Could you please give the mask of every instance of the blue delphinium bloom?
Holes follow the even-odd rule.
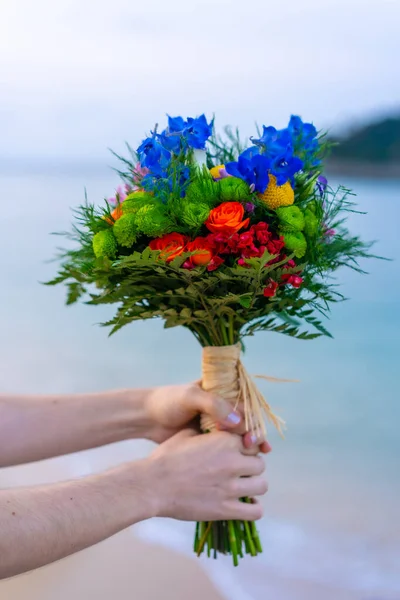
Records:
[[[289,122],[288,129],[292,135],[294,139],[300,139],[308,144],[312,142],[317,136],[317,131],[314,125],[310,123],[304,123],[300,117],[292,115]]]
[[[168,115],[168,128],[169,132],[173,133],[182,132],[186,125],[186,123],[182,117],[180,116],[176,117],[172,117]]]
[[[182,133],[184,139],[189,147],[196,149],[205,149],[205,143],[212,133],[213,125],[213,121],[211,121],[209,125],[204,114],[196,118],[189,117]]]
[[[257,148],[249,148],[240,155],[237,162],[233,162],[227,163],[225,167],[227,172],[231,175],[243,179],[250,186],[254,186],[254,190],[261,193],[264,192],[268,185],[269,181],[269,173],[271,162],[267,156],[260,154]]]
[[[213,120],[208,124],[204,114],[199,117],[195,118],[188,117],[186,121],[181,116],[175,117],[168,116],[168,127],[156,137],[162,146],[173,153],[177,154],[190,148],[197,149],[205,149],[205,143],[212,133],[213,125]]]
[[[310,160],[312,165],[315,166],[320,163],[320,160],[315,156],[319,148],[319,143],[317,137],[318,133],[314,125],[310,123],[304,123],[300,117],[292,115],[288,125],[288,129],[292,137],[294,146],[297,151],[302,151],[304,154],[306,159]]]
[[[138,148],[137,152],[141,166],[149,169],[152,174],[157,175],[162,175],[169,163],[171,158],[171,153],[158,142],[154,136],[145,139]]]
[[[278,136],[278,132],[275,127],[271,126],[267,127],[263,124],[263,133],[261,137],[257,139],[258,138],[250,138],[253,144],[264,148],[268,147],[273,144],[276,140]]]
[[[290,180],[293,184],[293,180],[295,173],[299,172],[303,167],[303,161],[299,158],[293,155],[292,149],[288,148],[285,152],[277,155],[271,159],[271,163],[270,172],[276,177],[277,185],[282,185]]]
[[[182,138],[180,132],[173,132],[167,129],[160,134],[156,136],[158,140],[162,146],[171,152],[178,155],[182,148]]]
[[[270,163],[270,173],[276,177],[278,185],[282,185],[288,181],[293,181],[294,174],[302,169],[304,163],[301,159],[294,155],[293,138],[291,133],[288,128],[280,130],[270,127],[263,126],[263,132],[261,137],[257,139],[252,138],[252,142],[258,147],[261,154],[269,159]]]
[[[141,180],[141,185],[147,192],[156,192],[157,197],[163,201],[167,201],[169,194],[178,187],[180,191],[181,196],[184,196],[186,187],[190,178],[190,171],[189,167],[181,163],[172,163],[160,174],[149,173]]]

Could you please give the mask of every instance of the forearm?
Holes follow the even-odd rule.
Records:
[[[144,390],[130,390],[100,393],[52,396],[12,396],[0,395],[0,467],[19,464],[83,450],[134,437],[147,437],[147,432],[151,425],[146,410],[146,400],[148,392]]]
[[[157,512],[155,497],[152,491],[152,476],[149,461],[140,461],[96,476],[55,485],[21,489],[0,490],[0,580],[44,565],[62,558],[92,545],[139,521],[155,516]]]

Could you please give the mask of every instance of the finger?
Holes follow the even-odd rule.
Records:
[[[210,417],[223,428],[230,429],[236,429],[242,422],[242,416],[238,411],[234,410],[232,406],[229,402],[218,396],[215,396],[201,389],[200,385],[196,385],[193,389],[193,392],[191,402],[193,409],[200,413],[206,414]]]
[[[263,459],[259,456],[244,456],[234,464],[234,472],[235,476],[244,477],[258,476],[263,474],[265,470],[265,464]]]
[[[226,505],[226,520],[233,520],[256,521],[262,518],[263,514],[263,509],[260,503],[256,500],[252,500],[252,503],[243,502],[238,500],[231,500]],[[224,509],[224,515],[225,513],[225,507]]]
[[[243,478],[238,478],[235,483],[235,497],[240,498],[249,497],[262,496],[266,494],[268,490],[268,484],[264,476],[254,476],[252,477]]]
[[[248,432],[243,436],[243,444],[246,449],[250,449],[256,447],[262,452],[266,454],[272,450],[272,448],[268,442],[262,437],[257,437],[254,433]]]
[[[262,454],[267,454],[272,451],[272,447],[269,443],[268,441],[264,441],[260,446],[260,452],[264,453]]]

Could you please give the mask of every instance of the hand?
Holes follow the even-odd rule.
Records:
[[[266,494],[268,488],[266,480],[261,476],[265,469],[264,460],[260,457],[255,455],[259,449],[254,448],[252,456],[243,448],[242,437],[226,432],[215,432],[205,435],[198,435],[196,431],[191,429],[180,432],[159,447],[147,460],[151,477],[152,498],[155,502],[157,516],[194,521],[235,520],[256,520],[262,518],[262,506],[256,502],[252,504],[240,502],[239,498],[260,496]]]
[[[218,429],[227,430],[242,435],[245,448],[258,447],[261,452],[266,453],[271,452],[271,446],[263,439],[257,439],[248,432],[246,432],[242,414],[233,410],[230,404],[222,398],[215,396],[203,391],[198,383],[160,387],[150,390],[146,402],[147,410],[151,423],[151,429],[150,436],[153,441],[161,443],[186,427],[198,414],[205,414],[211,417],[218,425]]]

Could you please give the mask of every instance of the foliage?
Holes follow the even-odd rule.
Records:
[[[76,210],[72,234],[64,234],[75,246],[59,254],[60,267],[57,275],[48,285],[66,284],[68,305],[82,299],[93,305],[116,304],[116,315],[105,325],[114,333],[124,326],[138,320],[162,318],[166,328],[183,326],[191,330],[202,345],[222,345],[236,343],[259,331],[274,331],[302,339],[311,339],[320,335],[330,335],[323,323],[332,303],[344,300],[331,278],[338,268],[347,266],[360,272],[359,259],[370,257],[372,245],[349,233],[346,224],[347,214],[356,211],[351,192],[342,187],[335,191],[324,182],[322,162],[329,145],[324,135],[317,134],[314,127],[293,116],[286,131],[264,127],[247,151],[237,131],[226,127],[223,137],[213,133],[206,154],[207,167],[198,165],[196,155],[204,145],[212,127],[203,117],[196,119],[169,118],[168,129],[145,139],[136,153],[128,146],[130,158],[121,158],[123,167],[119,172],[126,189],[125,197],[117,193],[112,206],[107,201],[102,209],[87,201]],[[235,163],[239,178],[225,175],[214,178],[208,168]],[[292,200],[268,204],[263,199],[266,193],[281,192],[285,185]],[[156,237],[158,250],[151,250]],[[191,242],[196,251],[188,252]],[[253,174],[246,171],[250,164]]]

